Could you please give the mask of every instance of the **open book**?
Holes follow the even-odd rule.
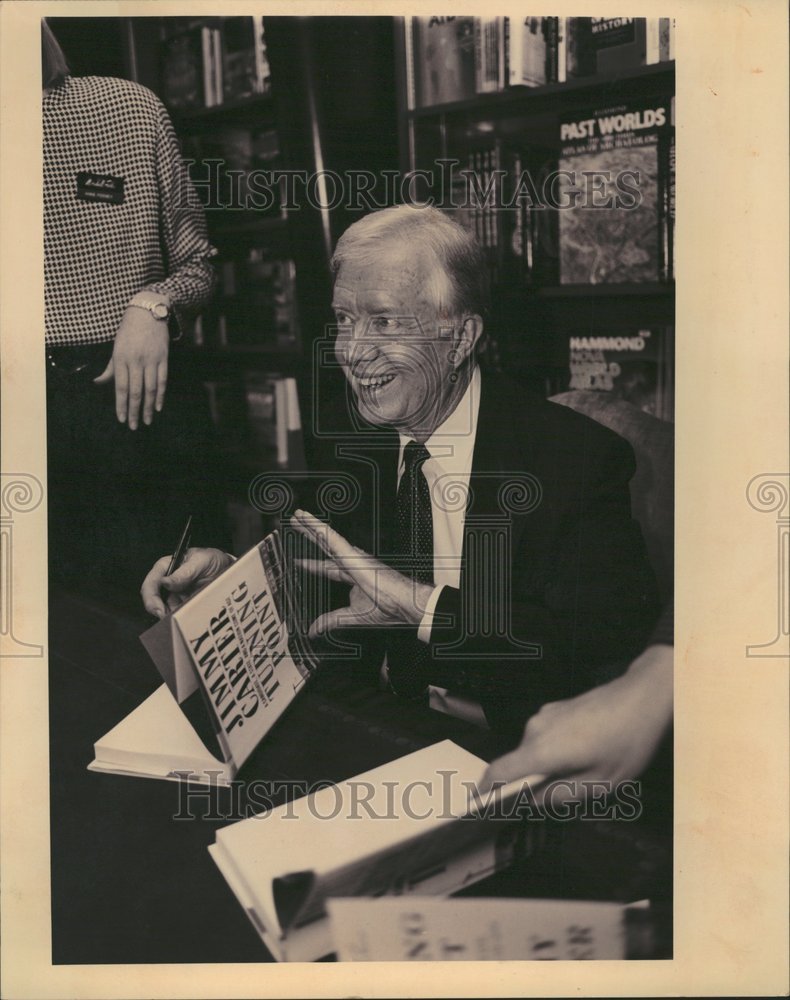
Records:
[[[293,569],[286,565],[278,532],[274,532],[226,569],[219,577],[140,637],[166,683],[96,743],[92,770],[221,784],[228,784],[317,668],[303,618],[300,591]]]
[[[513,813],[500,809],[496,819],[477,808],[476,792],[486,763],[447,740],[337,784],[326,786],[302,798],[220,829],[209,852],[272,955],[280,961],[313,961],[334,951],[325,902],[332,896],[371,897],[386,895],[446,895],[479,881],[510,863],[517,852],[530,849],[531,830]]]

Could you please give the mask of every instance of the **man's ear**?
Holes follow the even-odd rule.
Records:
[[[459,364],[465,361],[473,355],[477,344],[482,336],[484,328],[484,324],[480,315],[476,314],[465,315],[459,329],[454,347],[456,354],[456,363]]]

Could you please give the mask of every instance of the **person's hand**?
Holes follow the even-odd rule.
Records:
[[[584,781],[599,780],[616,784],[621,781],[638,777],[650,762],[672,720],[672,688],[673,648],[665,645],[650,646],[635,660],[624,675],[571,699],[547,704],[527,722],[521,743],[516,749],[490,764],[482,778],[481,791],[528,775],[539,774],[546,777],[567,779],[569,786],[560,798],[584,798]]]
[[[233,558],[221,550],[210,548],[189,548],[183,563],[171,576],[165,576],[172,556],[164,556],[156,562],[145,578],[140,591],[144,606],[149,613],[161,619],[169,612],[174,611],[193,595],[217,577],[233,562]]]
[[[130,430],[135,430],[139,423],[141,408],[143,422],[148,425],[152,424],[154,410],[159,413],[163,408],[168,375],[169,334],[167,323],[154,317],[145,309],[130,305],[126,310],[115,336],[113,354],[104,372],[94,380],[98,384],[105,384],[114,378],[116,414],[120,423],[127,422]]]
[[[323,560],[301,559],[298,564],[309,571],[350,585],[349,606],[323,614],[310,626],[309,637],[314,638],[338,627],[417,625],[422,621],[428,601],[434,589],[431,584],[421,584],[387,566],[377,559],[351,544],[337,532],[311,514],[297,509],[291,521],[291,525],[321,548],[329,558]]]

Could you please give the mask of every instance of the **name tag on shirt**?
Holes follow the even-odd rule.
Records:
[[[77,200],[120,204],[124,202],[124,196],[125,178],[108,175],[82,171],[77,173]]]

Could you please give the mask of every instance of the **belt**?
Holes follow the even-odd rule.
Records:
[[[87,345],[61,346],[49,345],[46,350],[47,371],[49,375],[81,381],[91,381],[104,371],[112,355],[113,341]]]

